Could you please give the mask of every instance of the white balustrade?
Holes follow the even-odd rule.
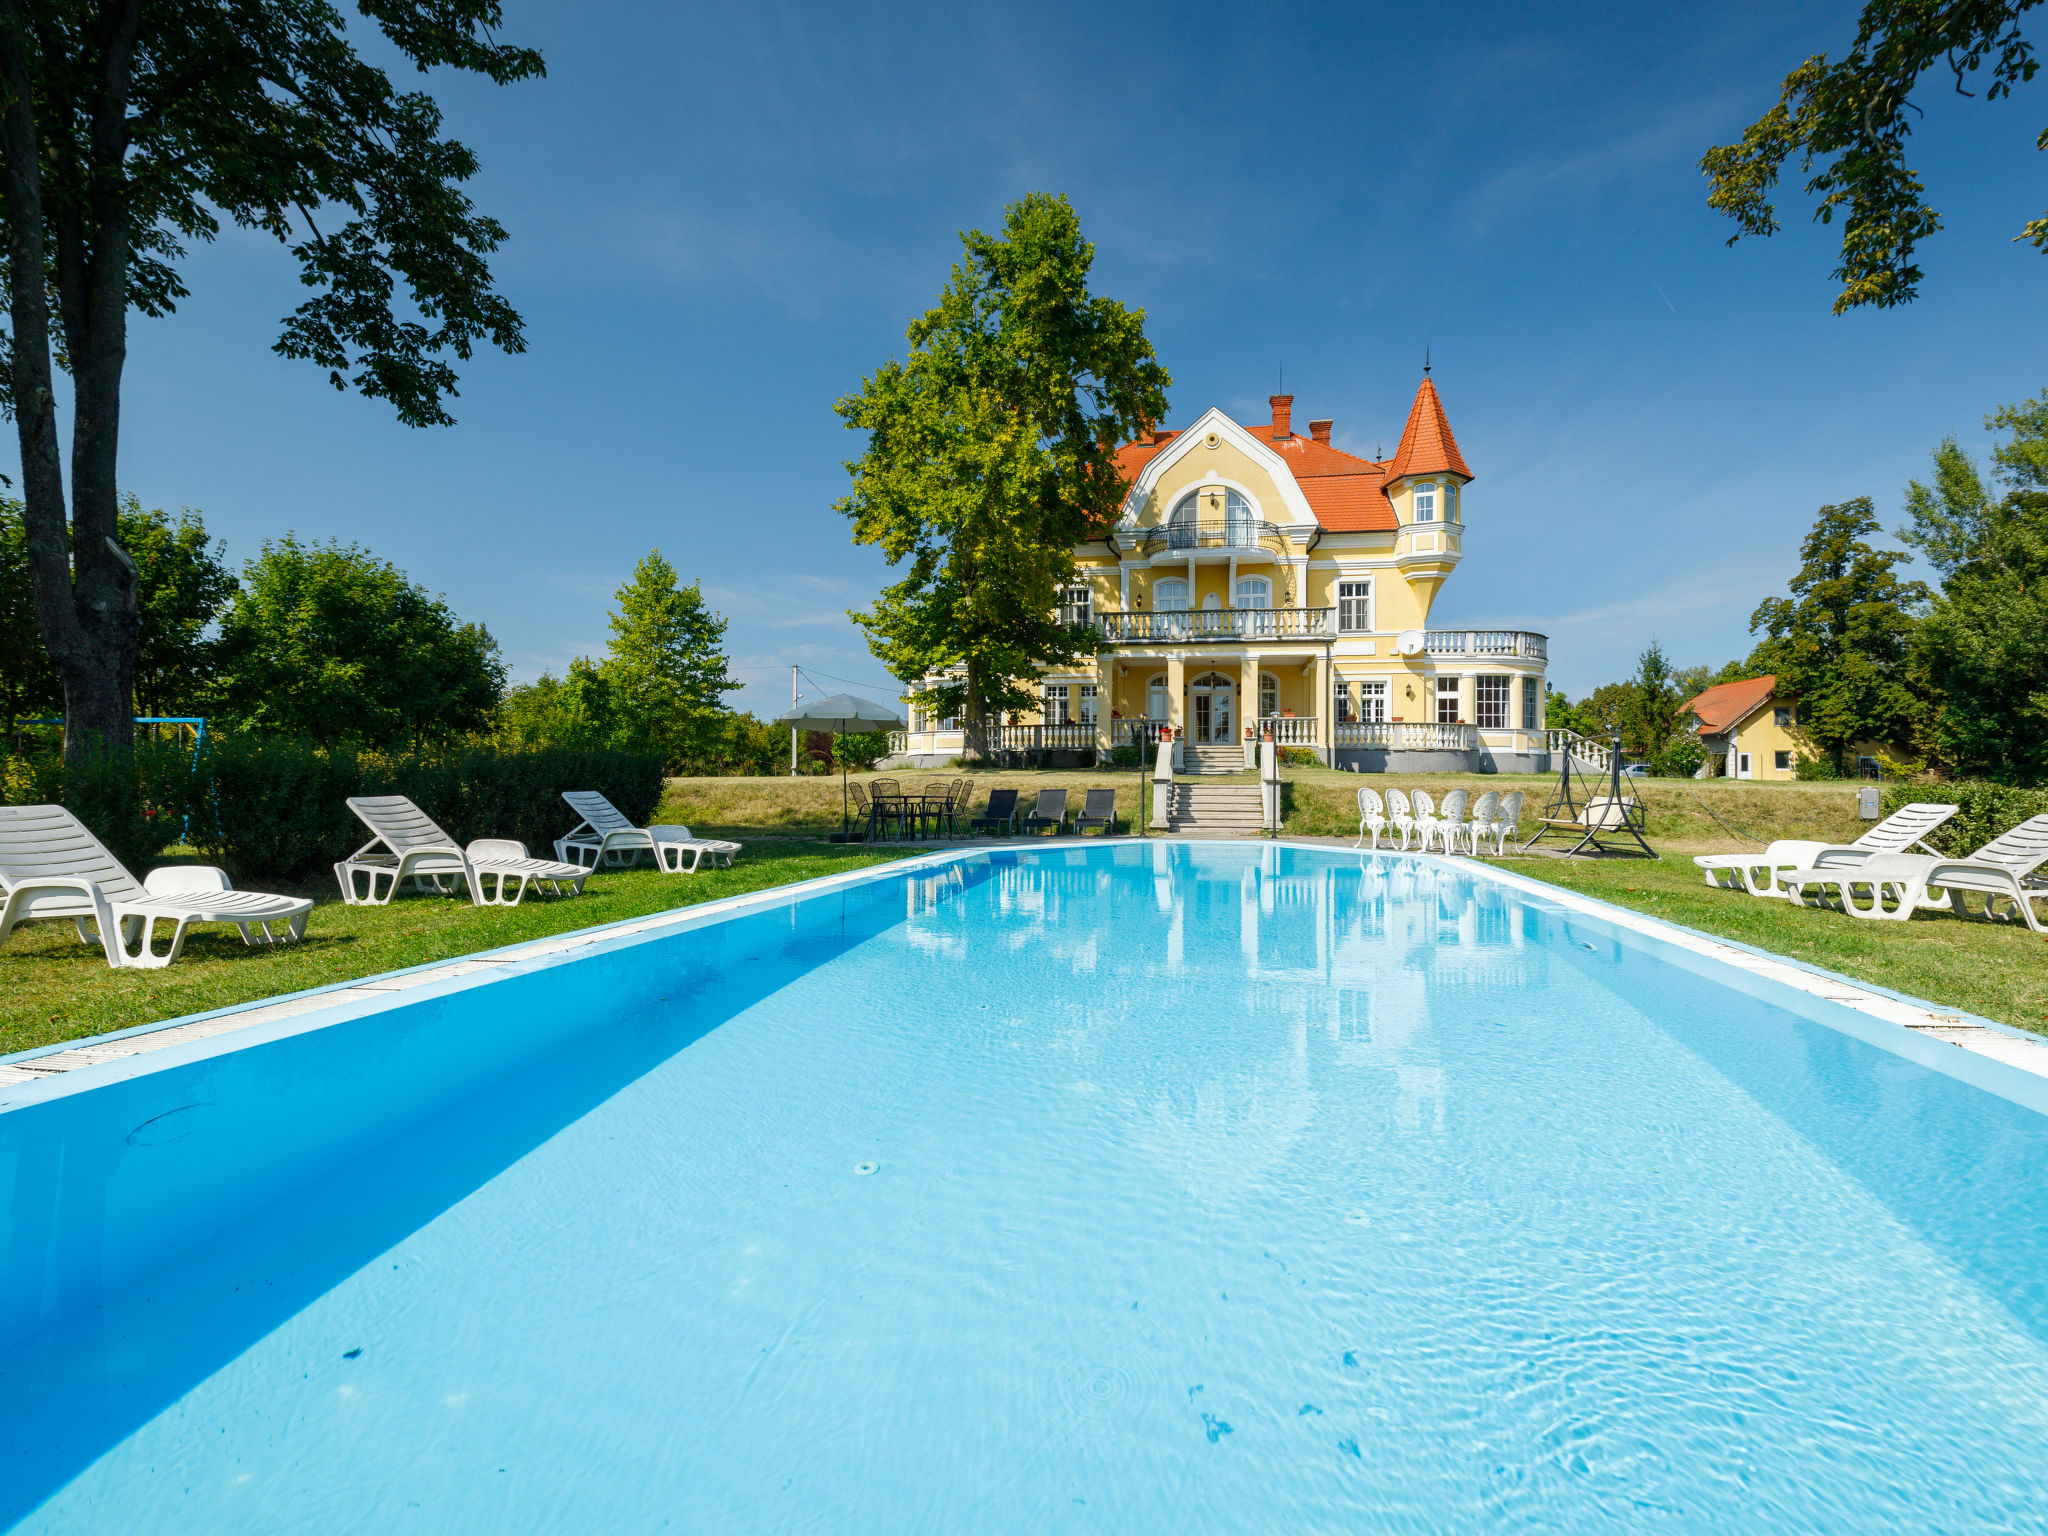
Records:
[[[1281,716],[1263,717],[1258,724],[1262,733],[1271,730],[1276,746],[1318,747],[1317,717]]]
[[[1410,751],[1470,751],[1477,746],[1476,728],[1467,725],[1426,722],[1339,722],[1335,728],[1337,746],[1341,748],[1374,748]]]

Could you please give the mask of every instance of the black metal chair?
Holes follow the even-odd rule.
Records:
[[[1106,836],[1110,834],[1116,818],[1116,792],[1114,788],[1095,788],[1086,791],[1082,810],[1074,817],[1073,832],[1078,836],[1091,826],[1099,828]]]
[[[997,789],[992,791],[982,815],[970,821],[970,830],[976,832],[986,830],[993,835],[999,829],[1004,833],[1014,835],[1016,828],[1016,817],[1019,792],[1014,789]]]
[[[872,840],[875,830],[876,808],[869,796],[866,786],[858,782],[851,782],[848,787],[856,811],[863,827],[862,835],[865,840]]]
[[[1028,832],[1050,827],[1055,837],[1064,831],[1068,791],[1064,789],[1045,789],[1039,791],[1036,804],[1031,814],[1023,820],[1023,829]]]

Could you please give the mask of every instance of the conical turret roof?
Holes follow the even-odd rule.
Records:
[[[1460,452],[1432,380],[1426,374],[1419,387],[1395,455],[1387,467],[1386,482],[1389,486],[1402,477],[1450,472],[1469,480],[1473,477]]]

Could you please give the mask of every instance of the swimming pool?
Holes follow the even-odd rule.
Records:
[[[918,860],[596,947],[293,1021],[240,1050],[219,1039],[116,1079],[94,1068],[0,1115],[0,1184],[10,1195],[0,1299],[0,1524],[34,1532],[1276,1530],[2008,1530],[2038,1523],[2048,1489],[2048,1132],[2036,1079],[1990,1064],[1966,1081],[1846,1026],[1846,1013],[1440,860],[1258,845],[1104,843]]]

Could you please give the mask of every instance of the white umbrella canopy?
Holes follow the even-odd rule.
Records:
[[[778,717],[778,723],[814,730],[828,730],[838,733],[907,729],[907,723],[891,708],[850,694],[840,694],[802,705]],[[842,838],[848,825],[846,768],[843,753],[839,753],[842,766]]]

